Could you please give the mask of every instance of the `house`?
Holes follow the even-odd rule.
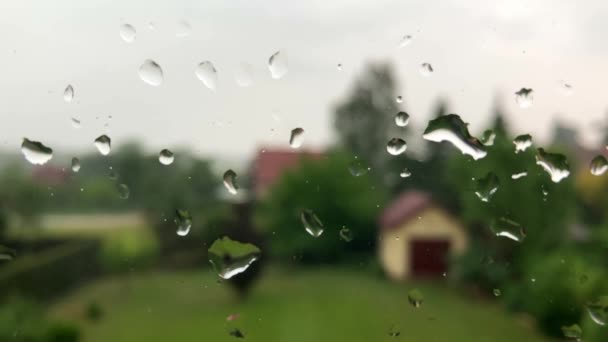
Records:
[[[401,280],[414,277],[437,277],[448,271],[448,262],[450,257],[464,252],[468,244],[468,238],[464,229],[455,218],[451,216],[443,209],[434,203],[428,194],[417,191],[409,191],[400,195],[383,211],[379,220],[380,229],[379,234],[378,251],[381,264],[388,276],[396,280]]]

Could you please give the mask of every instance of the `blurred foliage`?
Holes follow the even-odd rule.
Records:
[[[85,311],[85,317],[88,321],[93,322],[97,322],[103,318],[104,312],[104,311],[101,305],[98,301],[92,300],[87,305]]]
[[[113,234],[108,234],[102,240],[100,263],[105,271],[116,272],[127,271],[133,269],[141,270],[152,265],[159,253],[158,239],[151,232],[143,228],[129,228]]]

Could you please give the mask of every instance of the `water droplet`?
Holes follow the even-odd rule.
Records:
[[[223,177],[223,181],[224,185],[229,192],[234,195],[236,195],[238,191],[238,186],[236,182],[237,175],[233,170],[229,169],[224,173]]]
[[[152,30],[153,32],[156,28],[156,24],[155,23],[151,21],[151,22],[148,23],[148,29]]]
[[[362,161],[356,159],[349,163],[348,169],[352,176],[358,177],[366,174],[369,172],[370,168],[364,165]]]
[[[238,314],[229,314],[231,315],[227,316],[226,320],[229,321],[234,321],[239,318],[240,315]]]
[[[401,333],[398,327],[397,327],[393,324],[390,328],[388,334],[391,337],[399,337]]]
[[[71,124],[73,128],[77,129],[81,128],[81,121],[78,119],[73,117],[72,119],[71,117]]]
[[[389,154],[394,155],[394,156],[399,155],[406,151],[407,147],[407,146],[406,142],[402,139],[398,138],[392,138],[387,144],[387,150]]]
[[[511,178],[515,180],[522,178],[526,176],[527,176],[527,172],[523,171],[525,172],[522,172],[511,175]]]
[[[354,235],[351,230],[343,226],[339,232],[339,235],[342,240],[346,242],[350,242],[353,240],[354,236]]]
[[[501,290],[496,288],[494,289],[493,290],[493,294],[496,298],[497,297],[501,296]]]
[[[516,137],[513,141],[513,142],[515,146],[515,153],[523,152],[527,150],[531,145],[532,147],[532,136],[528,134],[524,134]]]
[[[182,237],[188,235],[192,225],[192,218],[188,210],[178,209],[175,212],[174,222],[177,226],[177,235]]]
[[[411,176],[411,171],[410,173],[409,169],[405,168],[400,172],[400,177],[403,178],[407,178]]]
[[[217,71],[211,61],[204,61],[199,64],[196,69],[195,73],[199,80],[203,82],[206,87],[214,91],[217,87],[218,81],[218,76]]]
[[[233,328],[229,333],[230,336],[237,338],[245,338],[245,336],[240,329],[236,328]]]
[[[536,164],[541,166],[550,176],[552,181],[556,183],[560,182],[563,179],[568,177],[570,173],[568,164],[567,160],[565,156],[561,154],[545,152],[543,148],[538,148],[536,156]]]
[[[338,71],[342,71],[343,69],[343,67],[341,63],[338,63],[337,65],[337,69]]]
[[[274,79],[279,79],[283,77],[288,71],[288,65],[287,56],[285,52],[281,51],[277,51],[269,58],[268,65],[269,69],[271,73],[271,77]]]
[[[404,127],[408,125],[410,116],[405,112],[401,111],[397,113],[395,117],[395,121],[396,125],[400,127]]]
[[[159,156],[159,162],[163,165],[170,165],[173,163],[174,159],[174,153],[167,149],[164,149],[160,151]]]
[[[79,160],[77,157],[73,157],[71,163],[71,168],[74,173],[76,173],[80,171],[81,165]]]
[[[222,279],[229,279],[236,275],[246,271],[252,263],[259,259],[262,251],[256,246],[249,243],[245,243],[233,240],[225,236],[214,241],[208,251],[209,260],[215,270]]]
[[[590,164],[590,171],[592,175],[596,176],[600,176],[604,174],[608,169],[608,162],[606,158],[601,155],[597,155],[597,156],[593,158]]]
[[[410,290],[408,293],[408,301],[410,304],[416,308],[420,308],[423,302],[424,298],[422,292],[418,289],[417,288]]]
[[[4,261],[13,260],[16,256],[16,251],[12,249],[2,245],[0,245],[0,261]]]
[[[130,190],[128,186],[125,184],[120,184],[117,186],[119,197],[122,199],[128,199],[130,194]]]
[[[73,101],[74,95],[74,90],[72,85],[69,85],[65,88],[63,96],[65,102],[70,103]]]
[[[160,86],[163,82],[163,72],[159,64],[154,61],[148,58],[139,68],[138,72],[141,79],[146,83],[153,86]]]
[[[493,146],[496,136],[495,132],[492,130],[485,130],[483,134],[481,140],[481,141],[484,145],[485,146]]]
[[[124,41],[128,43],[132,43],[136,38],[136,29],[131,25],[126,23],[122,25],[121,24],[119,32],[120,36]]]
[[[403,48],[404,47],[408,46],[412,41],[413,37],[410,35],[404,35],[399,42],[399,47]]]
[[[403,101],[402,95],[401,97],[400,95],[396,97],[396,102],[398,103],[402,103]]]
[[[290,143],[291,148],[300,148],[304,140],[304,129],[299,127],[292,130],[290,136],[289,145]]]
[[[117,180],[118,178],[118,174],[114,171],[110,171],[109,174],[109,178],[112,180]]]
[[[95,146],[101,154],[105,156],[109,154],[111,151],[111,139],[106,135],[102,135],[95,139],[94,144]]]
[[[431,75],[434,71],[434,70],[431,64],[427,63],[422,63],[419,70],[421,75],[427,77]]]
[[[582,330],[578,324],[572,324],[574,325],[566,326],[562,326],[561,329],[563,334],[565,338],[580,339],[582,336]]]
[[[235,77],[237,85],[241,87],[247,87],[253,85],[254,81],[253,80],[253,68],[250,64],[246,63],[241,63],[237,68],[235,72]]]
[[[505,237],[517,242],[521,242],[527,236],[524,229],[519,223],[504,217],[500,218],[491,222],[490,229],[496,236]]]
[[[477,160],[485,157],[487,153],[482,143],[476,138],[470,135],[467,126],[458,115],[454,114],[448,114],[429,121],[428,125],[423,134],[423,138],[430,141],[437,142],[448,141],[461,151],[464,154],[470,155],[473,159]]]
[[[36,165],[42,165],[49,161],[53,156],[53,151],[51,148],[44,145],[40,142],[36,141],[32,141],[24,137],[21,147],[21,151],[24,156],[29,163]]]
[[[187,21],[183,20],[179,22],[178,21],[176,32],[176,37],[180,38],[184,38],[190,35],[192,30],[191,26]]]
[[[586,309],[591,319],[597,324],[602,326],[606,325],[608,318],[608,296],[601,296],[596,300],[592,302],[586,304]]]
[[[481,201],[485,202],[489,202],[493,195],[495,194],[499,187],[499,180],[497,176],[493,172],[489,172],[485,177],[479,178],[476,182],[476,189],[475,194]]]
[[[559,84],[559,89],[561,93],[565,96],[570,96],[573,94],[574,90],[571,84],[568,83],[563,81],[560,81]]]
[[[312,236],[316,238],[322,234],[324,230],[323,224],[313,211],[308,209],[306,209],[301,212],[301,220],[303,224],[306,231]]]
[[[521,88],[520,90],[515,93],[516,97],[516,102],[520,107],[521,108],[527,108],[531,106],[533,102],[533,90],[529,88]]]

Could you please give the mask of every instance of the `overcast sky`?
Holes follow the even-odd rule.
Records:
[[[5,147],[18,149],[23,137],[44,142],[58,151],[94,151],[92,140],[104,132],[113,138],[114,147],[132,137],[139,138],[152,150],[185,146],[204,155],[246,156],[263,145],[288,146],[289,131],[298,125],[306,130],[305,146],[319,148],[333,141],[331,107],[346,95],[352,82],[367,61],[389,60],[395,65],[404,102],[402,107],[411,114],[413,124],[422,130],[438,97],[448,98],[452,112],[459,113],[477,135],[488,122],[494,98],[501,97],[515,133],[532,133],[539,142],[547,139],[555,121],[562,120],[585,132],[585,144],[597,144],[596,122],[604,119],[608,103],[608,5],[603,1],[506,0],[430,1],[342,0],[290,1],[220,0],[128,1],[26,0],[5,2],[0,7],[1,140]],[[148,58],[160,63],[165,77],[162,85],[156,88],[141,81],[136,70]],[[211,60],[219,72],[219,87],[212,92],[193,73],[199,62]],[[268,57],[278,50],[286,51],[290,71],[280,80],[271,79],[267,65]],[[254,85],[243,88],[235,84],[234,72],[242,61],[254,66]],[[534,106],[524,110],[516,106],[514,92],[523,87],[534,88]],[[129,44],[119,37],[120,25],[132,24],[137,32],[135,41]],[[73,103],[63,102],[63,89],[70,83],[76,89]],[[186,21],[193,29],[187,37],[176,37],[180,21]],[[421,76],[418,66],[427,61],[436,71],[429,77]],[[560,90],[560,81],[572,84],[574,93],[566,97]],[[401,49],[397,46],[403,35],[413,35],[411,44]],[[74,129],[70,123],[71,116],[82,120],[82,129]],[[336,69],[338,62],[344,65],[342,72]]]

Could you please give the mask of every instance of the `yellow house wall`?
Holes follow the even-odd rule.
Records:
[[[379,248],[379,256],[384,269],[391,278],[398,279],[403,279],[408,278],[411,274],[410,241],[421,238],[429,240],[436,239],[450,241],[450,255],[457,255],[464,252],[468,244],[467,236],[463,228],[457,221],[446,214],[443,210],[431,207],[424,210],[418,215],[419,219],[415,218],[409,220],[399,227],[382,231],[380,235]]]

